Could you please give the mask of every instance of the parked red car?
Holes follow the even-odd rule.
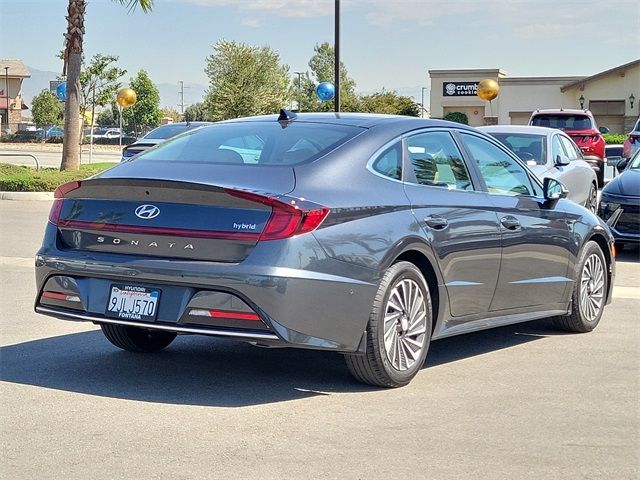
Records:
[[[560,109],[535,110],[530,118],[529,125],[556,128],[562,130],[571,137],[583,153],[584,160],[588,162],[596,172],[599,187],[604,186],[604,168],[606,163],[605,154],[605,142],[602,133],[609,133],[606,127],[599,129],[592,113],[588,110]]]

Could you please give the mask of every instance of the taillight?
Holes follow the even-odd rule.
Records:
[[[64,201],[64,197],[70,192],[77,189],[81,186],[81,181],[72,181],[61,185],[56,188],[54,192],[54,199],[49,215],[49,220],[52,224],[57,225],[61,214]]]
[[[287,201],[275,198],[237,190],[225,189],[228,194],[240,198],[272,207],[272,213],[260,236],[258,241],[276,240],[288,238],[313,231],[318,228],[330,212],[329,208],[303,200],[291,199]]]

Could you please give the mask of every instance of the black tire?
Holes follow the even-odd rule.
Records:
[[[582,251],[575,274],[576,278],[572,295],[571,310],[568,315],[553,317],[553,321],[556,327],[566,331],[578,333],[584,333],[592,331],[598,324],[602,316],[606,301],[606,297],[608,290],[608,266],[603,253],[599,245],[593,241],[589,241],[585,245]],[[593,286],[598,286],[600,282],[583,281],[586,266],[589,261],[597,262],[594,257],[598,259],[603,269],[602,274],[602,285],[596,290]],[[601,290],[602,294],[600,301],[600,305],[595,315],[591,314],[581,301],[584,294],[590,302],[590,299],[596,297],[595,292]]]
[[[596,171],[598,188],[600,188],[600,189],[604,187],[604,173],[606,163],[602,163],[598,172],[597,173]]]
[[[127,351],[139,353],[150,353],[160,351],[170,345],[177,335],[177,333],[158,330],[147,329],[115,324],[101,324],[100,326],[105,337],[115,346]]]
[[[597,215],[598,209],[598,197],[597,188],[595,184],[591,184],[587,199],[584,206],[593,213]]]
[[[402,261],[392,265],[385,273],[380,283],[369,318],[366,335],[366,355],[345,354],[346,364],[351,374],[359,381],[371,385],[385,387],[398,387],[407,385],[423,366],[429,346],[432,328],[432,305],[428,285],[419,269],[411,263]],[[414,301],[407,302],[416,307],[411,309],[416,313],[413,334],[410,322],[411,312],[406,312],[403,307],[401,314],[391,313],[390,318],[399,315],[397,320],[387,321],[387,332],[392,352],[388,352],[385,346],[385,316],[390,306],[389,301],[390,295],[398,295],[402,285],[408,285],[412,288],[416,287]],[[414,352],[407,342],[414,342],[413,345],[422,345]],[[394,365],[396,352],[399,368]]]

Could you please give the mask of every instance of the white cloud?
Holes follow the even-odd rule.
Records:
[[[330,0],[180,0],[186,3],[190,3],[203,6],[219,7],[224,6],[236,6],[241,11],[248,11],[261,12],[286,17],[313,17],[333,15],[333,6],[334,2]]]
[[[261,25],[260,24],[259,20],[255,18],[246,18],[241,20],[241,24],[248,27],[253,28],[257,28]]]

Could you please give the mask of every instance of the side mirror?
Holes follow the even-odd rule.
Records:
[[[616,170],[620,173],[622,173],[626,168],[629,160],[624,158],[620,160],[619,160],[616,165]]]
[[[567,197],[569,192],[567,188],[560,182],[552,178],[546,177],[543,182],[543,186],[544,196],[545,200],[552,201],[556,201]]]
[[[558,154],[556,157],[555,161],[555,165],[560,166],[564,166],[569,165],[570,161],[566,156]]]
[[[610,129],[607,127],[599,127],[599,129],[600,133],[605,134],[606,134],[610,133]]]

